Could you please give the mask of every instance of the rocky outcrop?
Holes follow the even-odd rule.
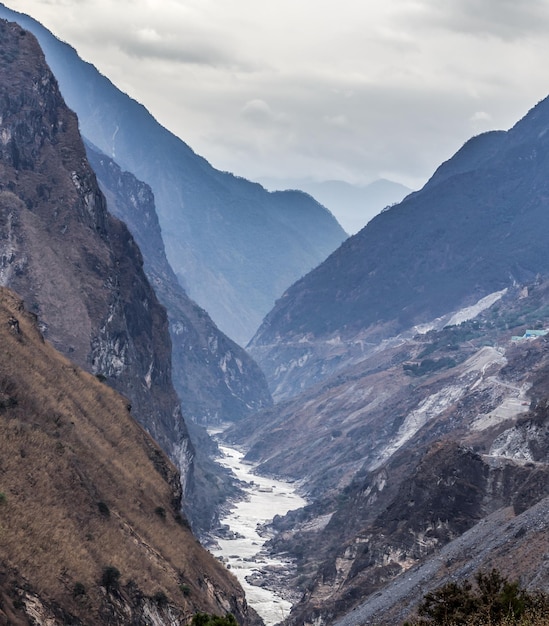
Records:
[[[107,213],[106,203],[87,160],[76,117],[66,106],[35,38],[15,24],[2,21],[0,65],[0,247],[1,283],[16,290],[39,319],[44,335],[57,349],[125,395],[133,414],[179,465],[184,485],[193,455],[177,397],[171,383],[171,350],[167,318],[144,274],[141,253],[126,227]]]
[[[179,283],[166,258],[152,190],[128,172],[123,172],[114,161],[87,144],[87,155],[108,201],[109,210],[126,224],[137,242],[143,255],[145,272],[159,299],[167,309],[172,343],[173,380],[186,417],[199,423],[212,425],[227,421],[237,421],[247,414],[272,404],[266,381],[260,369],[245,351],[219,331],[206,312],[190,300]]]
[[[316,540],[316,559],[323,552],[316,577],[292,612],[286,623],[296,625],[331,624],[354,609],[367,597],[377,597],[378,592],[428,560],[443,547],[460,537],[495,512],[506,510],[509,517],[521,514],[548,495],[549,466],[525,466],[512,460],[496,463],[452,442],[434,444],[421,458],[408,477],[400,477],[396,461],[386,466],[384,484],[372,478],[356,482],[340,501],[339,507]],[[301,564],[305,571],[311,564]],[[411,463],[405,463],[409,472]],[[348,504],[341,505],[343,498]]]
[[[471,580],[478,571],[489,572],[494,568],[511,581],[519,581],[520,586],[534,592],[549,589],[549,571],[547,566],[549,498],[543,498],[540,502],[515,517],[509,508],[503,508],[484,518],[465,533],[436,552],[422,564],[408,570],[347,614],[330,622],[337,626],[361,626],[367,623],[385,625],[399,624],[417,616],[418,604],[427,592],[435,590],[446,583]]]

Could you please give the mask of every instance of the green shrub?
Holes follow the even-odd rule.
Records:
[[[74,598],[78,598],[83,596],[86,595],[86,589],[82,582],[76,582],[74,585],[73,589],[72,594]]]
[[[432,373],[442,369],[449,369],[456,366],[456,362],[454,359],[447,357],[443,357],[439,359],[423,359],[420,363],[406,364],[403,365],[403,369],[405,373],[411,376],[417,376],[417,377]]]
[[[153,595],[153,600],[159,607],[163,607],[167,606],[168,603],[168,599],[166,595],[163,591],[158,591]]]
[[[426,594],[418,609],[421,619],[418,624],[430,625],[451,626],[462,624],[486,624],[511,626],[521,624],[536,624],[545,623],[549,613],[549,596],[540,592],[531,593],[521,588],[517,582],[510,582],[494,568],[490,573],[478,572],[475,576],[476,587],[467,581],[460,583],[450,582],[435,590]],[[541,617],[543,621],[535,621]]]
[[[158,506],[155,509],[155,514],[164,519],[166,518],[166,511],[164,507]]]
[[[101,585],[108,591],[116,591],[119,587],[120,575],[121,577],[120,571],[116,567],[112,566],[108,566],[103,569],[101,580]]]
[[[188,597],[191,593],[191,589],[189,585],[185,584],[181,584],[179,587],[180,590],[185,597]]]
[[[97,504],[100,514],[105,517],[109,517],[110,515],[110,510],[108,506],[105,502],[101,501],[100,500]]]

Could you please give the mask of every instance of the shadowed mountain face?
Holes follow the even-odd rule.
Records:
[[[144,269],[162,304],[167,308],[173,347],[173,376],[185,415],[199,422],[237,419],[248,412],[269,405],[271,401],[264,377],[252,359],[238,346],[219,331],[206,312],[190,300],[167,260],[157,213],[157,204],[150,186],[138,180],[129,172],[122,171],[114,161],[90,145],[89,157],[107,196],[111,213],[124,221],[139,245],[144,258]],[[169,143],[202,163],[201,159],[182,143],[159,126],[143,108],[120,92],[91,66],[81,61],[70,47],[58,41],[32,19],[13,13],[0,4],[0,16],[5,14],[12,19],[19,18],[25,27],[35,31],[48,52],[48,60],[69,85],[62,84],[65,97],[71,96],[73,105],[86,106],[93,104],[99,109],[108,111],[112,105],[118,114],[131,129],[127,132],[138,137],[143,131],[151,144],[156,144],[155,133]],[[137,128],[131,126],[132,112],[144,126]],[[81,93],[82,86],[93,91],[94,97],[88,100],[88,96]],[[86,117],[79,120],[81,131],[86,125]],[[172,198],[172,191],[166,188],[162,193]],[[146,158],[154,162],[154,151]],[[169,231],[170,235],[179,239],[177,232]],[[280,293],[289,283],[291,279],[279,288]],[[178,184],[176,181],[173,193],[177,194]],[[86,109],[89,115],[94,111]]]
[[[268,192],[259,185],[215,169],[180,140],[158,124],[142,106],[121,92],[91,66],[80,59],[72,48],[60,42],[32,19],[11,11],[0,5],[0,17],[17,21],[37,36],[68,104],[78,115],[82,134],[103,152],[114,158],[120,166],[151,186],[154,193],[168,259],[177,277],[192,299],[207,310],[221,330],[243,346],[249,340],[270,308],[285,288],[319,263],[345,239],[346,234],[331,214],[308,195],[301,192]]]
[[[167,309],[172,345],[172,361],[174,386],[181,401],[193,447],[192,479],[186,492],[186,501],[197,530],[208,530],[216,524],[219,504],[236,491],[232,479],[211,460],[218,450],[201,427],[194,426],[189,419],[205,425],[228,421],[237,421],[250,412],[272,404],[264,376],[259,368],[244,350],[219,331],[206,312],[190,300],[176,278],[166,258],[155,209],[154,197],[149,186],[139,181],[130,172],[124,172],[109,158],[87,145],[87,152],[90,162],[98,176],[111,212],[126,223],[139,245],[144,258],[144,270],[160,300]]]
[[[510,131],[493,133],[473,138],[451,159],[440,167],[424,188],[377,216],[358,234],[350,238],[321,265],[288,289],[266,318],[251,344],[252,353],[264,368],[271,387],[281,398],[312,382],[306,377],[318,363],[316,356],[339,343],[338,361],[324,370],[329,372],[345,364],[350,350],[365,352],[381,340],[476,302],[483,297],[518,283],[524,283],[549,270],[549,249],[543,236],[549,224],[549,102],[542,101]],[[313,380],[319,381],[324,374],[318,370]],[[289,370],[292,374],[286,385],[283,379]]]
[[[68,110],[35,39],[7,25],[1,45],[2,138],[0,148],[0,196],[1,250],[0,283],[15,288],[39,317],[45,334],[60,351],[128,396],[134,414],[180,467],[185,489],[184,505],[197,530],[208,530],[227,486],[202,450],[193,449],[172,384],[172,357],[169,329],[174,339],[173,372],[186,413],[197,421],[207,422],[240,418],[245,413],[272,403],[262,372],[240,347],[219,332],[206,313],[187,298],[166,261],[151,189],[110,161],[95,154],[95,163],[103,175],[105,191],[115,213],[128,220],[147,254],[145,268],[141,253],[126,226],[107,213],[107,205],[88,162],[75,115]],[[147,281],[146,272],[169,310],[168,318]]]
[[[58,353],[39,333],[36,316],[26,311],[21,300],[10,290],[0,287],[0,438],[3,444],[0,456],[0,622],[17,626],[31,623],[54,626],[73,625],[188,624],[193,613],[203,611],[223,615],[230,610],[242,625],[261,623],[253,611],[249,611],[237,580],[197,543],[181,513],[181,487],[177,470],[149,435],[131,417],[126,399]]]
[[[252,411],[272,405],[266,381],[260,369],[245,351],[219,331],[206,312],[190,300],[178,281],[165,256],[164,246],[156,213],[154,197],[149,186],[136,179],[131,173],[122,171],[113,160],[87,144],[88,157],[106,196],[109,210],[126,224],[138,243],[144,259],[144,269],[160,301],[167,309],[172,345],[173,380],[186,418],[205,424],[213,424],[223,421],[236,421]]]

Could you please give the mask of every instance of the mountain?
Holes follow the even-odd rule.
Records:
[[[253,409],[272,403],[262,372],[240,347],[220,333],[206,313],[187,298],[166,261],[151,189],[108,159],[94,153],[94,164],[101,173],[110,208],[128,222],[147,255],[144,265],[142,255],[126,226],[111,216],[86,156],[75,115],[67,109],[53,77],[33,36],[7,36],[2,43],[2,144],[0,154],[0,196],[1,252],[0,284],[15,288],[39,317],[45,335],[64,354],[127,396],[136,419],[149,431],[180,468],[185,488],[184,505],[196,532],[208,531],[215,522],[219,503],[235,490],[230,480],[210,458],[214,447],[196,427],[190,439],[171,380],[176,379],[186,415],[201,422],[236,419]],[[169,310],[168,318],[147,279],[147,274]]]
[[[285,624],[298,625],[399,623],[410,617],[425,591],[494,567],[531,588],[549,589],[546,563],[543,513],[547,507],[549,367],[549,257],[545,234],[548,225],[549,171],[549,100],[543,100],[508,132],[489,133],[472,139],[449,161],[441,165],[424,188],[374,218],[361,232],[347,240],[323,264],[289,288],[266,319],[251,344],[252,352],[264,367],[277,403],[230,428],[224,437],[248,450],[246,457],[261,473],[293,479],[311,504],[272,522],[271,552],[295,559],[296,571],[285,584],[303,593]]]
[[[548,167],[549,139],[546,130],[549,125],[549,100],[543,100],[509,131],[492,133],[473,138],[453,157],[439,168],[425,187],[377,216],[361,231],[349,239],[323,263],[287,290],[266,318],[250,345],[252,354],[263,368],[276,398],[288,397],[348,363],[351,356],[358,359],[381,341],[432,321],[478,302],[515,284],[526,283],[549,271],[549,256],[544,238],[539,235],[548,225]]]
[[[149,186],[138,180],[129,172],[123,172],[113,160],[86,144],[87,155],[107,200],[109,211],[125,223],[136,239],[144,258],[144,270],[157,295],[167,311],[172,342],[172,379],[183,409],[192,445],[193,461],[185,499],[197,532],[207,532],[216,525],[220,504],[238,494],[232,478],[214,461],[219,452],[204,430],[195,424],[217,424],[221,421],[236,421],[252,411],[272,404],[264,375],[245,351],[219,331],[206,312],[190,300],[176,278],[165,256],[163,243],[155,209],[154,197]]]
[[[400,183],[384,179],[378,179],[366,185],[355,185],[339,180],[331,180],[318,182],[306,179],[289,180],[271,179],[262,179],[263,184],[269,189],[300,189],[310,194],[333,213],[347,233],[354,234],[363,228],[372,218],[389,205],[399,202],[413,191]]]
[[[181,486],[177,470],[153,440],[131,417],[127,399],[58,353],[39,333],[36,315],[26,311],[22,302],[13,292],[0,287],[0,341],[3,357],[0,361],[0,436],[3,444],[0,459],[0,622],[16,626],[30,624],[57,626],[69,625],[187,624],[194,612],[233,613],[240,624],[256,625],[262,622],[248,606],[236,579],[195,540],[181,512]],[[7,33],[23,38],[22,31],[1,24],[3,43]]]
[[[268,192],[259,185],[214,168],[179,139],[157,123],[144,107],[121,92],[92,66],[83,62],[72,48],[56,39],[45,29],[29,17],[13,12],[0,4],[0,17],[16,21],[35,34],[45,51],[47,60],[58,80],[66,102],[78,115],[82,134],[103,152],[113,158],[124,169],[151,186],[154,194],[168,260],[188,295],[208,312],[221,330],[243,346],[247,343],[274,302],[285,288],[319,263],[345,239],[346,235],[331,213],[306,194],[298,192]]]
[[[0,284],[13,288],[24,298],[30,310],[38,315],[45,336],[59,350],[80,366],[103,378],[129,398],[136,416],[162,446],[174,456],[186,457],[186,431],[171,382],[170,349],[166,315],[143,273],[141,254],[126,227],[107,213],[105,200],[97,185],[95,176],[87,161],[76,117],[66,106],[36,40],[17,26],[1,21],[2,39],[0,64],[2,115],[2,139],[0,149],[0,208],[2,263]]]
[[[129,172],[125,172],[109,157],[99,152],[88,143],[86,147],[87,155],[107,199],[109,211],[125,223],[134,237],[143,255],[145,272],[160,301],[166,308],[169,321],[172,350],[173,381],[186,417],[199,423],[214,424],[223,421],[236,421],[249,412],[270,406],[272,403],[264,375],[256,364],[244,350],[219,331],[206,312],[190,300],[178,281],[165,255],[164,246],[156,212],[154,196],[149,186],[138,180]]]
[[[532,589],[549,589],[549,573],[543,560],[546,526],[539,513],[547,507],[549,460],[548,420],[549,384],[549,340],[544,329],[549,330],[549,281],[540,279],[535,283],[509,290],[474,319],[383,345],[363,360],[336,373],[292,399],[286,400],[235,425],[223,436],[248,450],[246,457],[260,473],[292,479],[311,503],[305,508],[274,519],[271,528],[271,554],[295,559],[296,570],[284,584],[303,593],[285,624],[297,625],[324,624],[402,623],[414,611],[426,590],[495,566],[512,580],[519,576],[522,584]],[[530,339],[523,338],[527,329],[537,329]]]
[[[79,366],[94,374],[127,397],[133,415],[152,435],[179,467],[185,493],[184,505],[196,529],[209,528],[216,504],[217,480],[212,476],[210,489],[196,478],[209,473],[202,466],[189,436],[172,383],[171,348],[167,317],[144,273],[141,253],[125,225],[107,212],[106,203],[87,159],[75,116],[66,106],[36,40],[14,24],[1,21],[2,37],[0,49],[0,96],[2,104],[2,138],[0,145],[0,284],[11,287],[24,298],[31,311],[37,315],[44,335],[59,350]]]
[[[518,576],[521,586],[536,592],[547,588],[546,577],[543,572],[545,567],[542,562],[547,551],[549,498],[542,498],[540,502],[515,517],[510,518],[506,510],[500,510],[484,518],[461,536],[447,545],[422,565],[412,569],[408,575],[400,577],[381,591],[375,594],[376,598],[358,606],[346,615],[334,621],[336,626],[360,626],[367,623],[392,624],[403,622],[407,616],[417,616],[418,598],[423,598],[426,592],[439,590],[441,581],[470,581],[480,571],[487,573],[496,567],[496,571],[504,572],[508,581],[516,581]],[[546,619],[545,612],[540,612],[540,619]],[[532,551],[532,545],[536,545],[538,550]]]

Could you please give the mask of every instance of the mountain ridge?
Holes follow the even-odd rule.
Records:
[[[341,352],[363,349],[365,355],[370,346],[477,302],[486,296],[517,284],[527,283],[549,270],[549,256],[537,232],[547,224],[548,191],[545,176],[549,143],[545,133],[547,101],[542,101],[509,131],[482,135],[469,141],[453,158],[441,165],[424,188],[373,218],[360,232],[347,240],[318,267],[288,289],[265,319],[250,345],[250,351],[265,371],[272,392],[275,388],[280,398],[307,385],[307,369],[317,365],[315,350],[322,354],[323,344],[342,344]],[[282,378],[291,366],[292,377],[286,390]],[[347,361],[340,357],[341,367]]]
[[[247,413],[271,405],[271,400],[266,381],[260,369],[245,351],[219,331],[206,312],[188,298],[167,260],[156,212],[154,196],[149,186],[138,180],[129,172],[123,172],[113,160],[85,141],[88,158],[106,195],[110,212],[125,222],[135,238],[144,257],[144,269],[160,300],[167,310],[172,342],[172,361],[174,385],[181,401],[185,417],[202,424],[214,424],[224,421],[236,421]]]
[[[314,181],[307,179],[274,179],[264,178],[260,180],[269,189],[300,189],[308,193],[333,213],[348,234],[354,234],[363,228],[375,215],[388,206],[400,201],[406,196],[412,193],[411,189],[396,182],[381,178],[364,185],[355,185],[339,180]]]
[[[170,342],[167,317],[145,277],[141,253],[126,227],[109,213],[86,155],[78,130],[76,116],[66,107],[36,39],[17,25],[1,20],[2,47],[0,64],[3,140],[0,144],[0,246],[2,262],[1,284],[17,291],[40,321],[42,331],[55,347],[79,366],[100,377],[128,398],[134,415],[179,466],[184,489],[192,471],[194,453],[171,380]]]
[[[241,345],[246,344],[275,300],[287,286],[319,263],[346,238],[346,234],[331,213],[308,195],[289,192],[269,193],[262,186],[229,173],[216,170],[181,140],[157,123],[144,107],[121,92],[90,64],[81,61],[73,49],[57,40],[43,27],[30,18],[0,5],[0,16],[19,22],[38,36],[68,104],[78,114],[82,134],[102,151],[153,189],[168,259],[178,279],[191,298],[206,310],[221,330]],[[296,222],[307,222],[307,229],[296,226]]]

